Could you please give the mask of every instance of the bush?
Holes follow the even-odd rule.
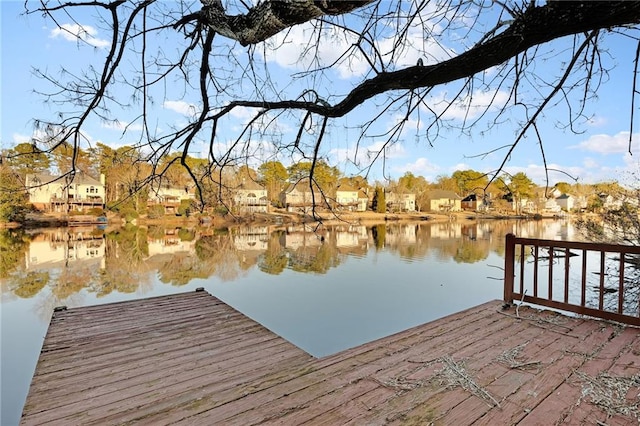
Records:
[[[135,209],[129,208],[124,208],[119,212],[122,217],[128,222],[130,222],[134,219],[138,218],[139,216]]]
[[[222,216],[226,216],[229,212],[229,211],[227,208],[227,207],[221,205],[216,207],[215,207],[214,211],[216,215]]]
[[[163,206],[159,205],[153,205],[148,208],[148,213],[147,211],[148,218],[153,219],[157,219],[163,217],[165,213],[165,210]]]
[[[178,237],[179,237],[181,241],[187,241],[187,242],[195,240],[196,235],[195,231],[187,229],[180,228],[178,232]]]

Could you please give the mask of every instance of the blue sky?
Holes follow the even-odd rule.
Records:
[[[35,91],[51,91],[53,85],[34,76],[32,68],[40,68],[56,76],[63,65],[76,74],[93,64],[98,67],[105,54],[109,34],[100,29],[90,14],[78,15],[78,23],[85,25],[87,44],[81,44],[38,14],[21,16],[23,2],[3,0],[0,4],[1,22],[1,148],[10,148],[33,137],[33,119],[55,117],[59,111],[69,111],[72,106],[47,103]],[[640,153],[640,133],[635,132],[631,156],[628,152],[632,65],[636,45],[634,40],[608,36],[604,40],[608,54],[603,54],[603,62],[610,70],[595,99],[586,106],[587,118],[577,125],[578,135],[561,125],[566,122],[567,110],[563,103],[545,111],[539,121],[548,168],[564,171],[585,183],[614,179],[624,181],[627,171],[636,171]],[[523,110],[516,107],[501,117],[499,124],[489,128],[483,119],[469,133],[443,129],[430,143],[424,137],[425,122],[418,122],[418,115],[411,116],[399,142],[386,150],[386,158],[377,162],[370,170],[370,181],[386,177],[397,178],[409,171],[433,181],[439,175],[449,175],[455,171],[469,168],[485,172],[495,170],[503,160],[506,151],[489,152],[514,140],[517,122],[523,119]],[[399,118],[392,113],[382,117],[355,149],[360,132],[358,127],[381,103],[381,98],[375,98],[345,117],[331,123],[329,135],[321,150],[323,157],[347,174],[355,173],[354,161],[363,167],[372,153],[380,149],[385,140],[381,135]],[[294,78],[310,64],[310,58],[299,58],[301,50],[299,43],[309,29],[303,25],[295,27],[286,35],[280,34],[256,51],[264,67],[280,86],[273,88],[273,94],[295,97],[301,90]],[[153,122],[158,135],[186,121],[198,110],[197,98],[180,87],[169,86],[155,96]],[[131,144],[139,138],[141,125],[134,120],[137,112],[131,108],[114,112],[115,123],[91,119],[84,130],[89,144],[98,141],[115,146]],[[343,61],[327,73],[320,94],[331,101],[337,100],[369,70],[363,58],[353,57],[349,62]],[[539,146],[532,134],[520,143],[504,167],[510,173],[523,171],[537,183],[544,183],[544,168]],[[464,41],[454,40],[445,45],[432,43],[416,33],[416,46],[407,49],[393,62],[394,66],[413,64],[420,57],[442,58],[463,48]],[[537,76],[559,75],[572,40],[566,38],[546,47],[535,69]],[[474,91],[469,118],[475,119],[479,110],[474,105],[486,105],[490,98],[499,106],[506,98],[506,92]],[[227,146],[252,111],[238,110],[225,123],[229,139],[217,141],[217,150]],[[435,111],[460,85],[437,87],[431,94],[427,102]],[[335,40],[320,47],[319,55],[324,64],[332,63],[343,46]],[[254,159],[272,159],[273,150],[269,141],[254,141]],[[295,134],[294,121],[284,119],[277,129],[282,140],[290,140]],[[446,117],[454,124],[459,123],[465,111],[458,105],[447,112]],[[243,58],[241,47],[231,42],[222,42],[222,48]],[[192,147],[193,156],[206,155],[207,144],[201,140]],[[178,38],[156,40],[156,46],[171,48]],[[550,172],[551,183],[570,180],[565,174]],[[278,157],[285,165],[300,158],[294,154]],[[58,22],[71,32],[75,31],[72,21],[61,18]],[[245,84],[230,67],[226,71],[239,84]],[[498,70],[489,70],[484,77],[490,80]],[[382,49],[391,41],[380,39],[379,45]],[[128,95],[124,90],[118,94],[126,100]],[[128,123],[127,133],[122,133]]]

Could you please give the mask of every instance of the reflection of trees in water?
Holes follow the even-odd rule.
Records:
[[[487,258],[489,251],[486,243],[484,244],[479,241],[465,241],[463,240],[452,257],[457,263],[475,263],[483,260]]]
[[[217,268],[211,259],[201,260],[190,253],[177,253],[170,256],[163,262],[158,265],[158,273],[160,281],[164,283],[169,283],[175,286],[180,286],[188,284],[193,279],[199,278],[203,279],[207,278],[215,273]]]
[[[97,297],[103,297],[114,292],[125,293],[133,293],[146,287],[150,288],[150,269],[144,261],[148,255],[148,237],[146,229],[127,224],[127,225],[105,235],[105,268],[96,271],[91,282],[91,291],[95,293]]]
[[[9,293],[24,299],[33,297],[46,287],[50,279],[48,271],[26,271],[25,258],[31,239],[23,230],[0,230],[0,275],[1,291],[3,295]]]
[[[375,248],[379,251],[385,247],[386,233],[386,224],[379,224],[372,227],[371,232]]]
[[[296,227],[271,231],[266,228],[245,228],[220,229],[141,227],[128,225],[106,233],[103,239],[95,238],[95,243],[104,244],[104,258],[70,262],[60,269],[25,270],[25,254],[29,246],[30,238],[20,231],[0,231],[0,245],[3,251],[1,272],[12,279],[2,279],[2,291],[21,297],[32,297],[48,287],[55,300],[63,301],[84,290],[101,297],[115,292],[124,293],[144,292],[151,289],[156,270],[161,282],[179,286],[187,284],[193,279],[204,279],[215,276],[224,281],[234,280],[256,266],[264,273],[278,275],[287,268],[300,272],[324,273],[341,264],[345,256],[365,256],[372,250],[385,250],[403,259],[420,260],[430,255],[448,262],[473,263],[486,259],[491,251],[502,253],[505,233],[517,231],[532,237],[544,227],[544,223],[520,224],[512,221],[432,223],[422,222],[409,224],[383,223],[366,228],[357,226],[315,227]],[[158,245],[160,238],[164,243],[178,241],[180,244]],[[246,244],[255,238],[258,244]],[[61,230],[50,230],[52,236]],[[185,241],[195,241],[190,244],[181,244]],[[235,240],[244,242],[237,246]],[[150,250],[157,253],[150,256]]]
[[[276,275],[280,274],[288,265],[288,256],[284,246],[284,238],[285,232],[281,230],[276,230],[270,234],[267,246],[267,250],[258,258],[258,266],[261,271],[269,274]]]
[[[240,276],[241,271],[239,257],[234,245],[230,232],[220,232],[213,235],[203,236],[196,241],[195,248],[196,254],[201,264],[199,267],[203,278],[214,275],[218,277],[223,281],[230,281]]]
[[[258,257],[258,267],[265,273],[276,275],[281,273],[287,268],[299,272],[309,272],[323,274],[333,267],[337,267],[341,262],[341,254],[337,247],[335,227],[322,227],[321,232],[316,231],[312,228],[300,227],[294,227],[286,231],[280,229],[270,233],[266,251]],[[353,250],[361,250],[358,246]]]
[[[21,298],[31,298],[37,294],[48,284],[50,277],[48,271],[25,271],[21,269],[13,273],[11,277],[6,280],[7,284],[7,291],[9,291]],[[3,294],[5,291],[3,288]]]
[[[0,229],[0,279],[8,278],[18,267],[24,267],[25,254],[29,246],[29,237],[21,230],[16,230]]]
[[[63,267],[57,276],[54,276],[50,282],[51,292],[58,299],[63,300],[89,286],[93,280],[93,276],[96,271],[88,267],[74,267],[75,265]]]
[[[116,251],[110,256],[118,259],[127,258],[130,263],[133,267],[143,262],[149,255],[148,239],[147,228],[137,227],[127,223],[125,226],[113,232],[109,232],[106,236],[107,240],[115,241],[118,245],[112,246]]]
[[[310,272],[323,274],[333,267],[337,267],[340,263],[340,257],[334,244],[330,244],[325,241],[323,244],[317,247],[301,247],[295,250],[289,252],[289,267],[293,270],[299,272]]]

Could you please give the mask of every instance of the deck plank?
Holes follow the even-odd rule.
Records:
[[[460,424],[578,424],[596,419],[613,425],[639,421],[634,415],[609,414],[582,396],[582,377],[605,373],[618,377],[632,377],[640,372],[640,330],[595,320],[564,316],[521,306],[519,314],[500,312],[501,303],[496,300],[318,360],[204,291],[182,294],[54,312],[22,415],[22,424],[236,424],[241,425],[264,424]],[[464,387],[444,381],[443,374],[453,361],[467,380]],[[527,365],[524,369],[506,363],[505,354],[517,353],[516,361]],[[481,398],[478,389],[487,393]]]

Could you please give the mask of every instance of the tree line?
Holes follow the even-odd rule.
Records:
[[[458,170],[449,175],[441,175],[431,182],[422,176],[407,172],[396,180],[370,182],[363,176],[344,176],[338,168],[323,161],[303,161],[286,166],[277,160],[267,161],[254,168],[245,164],[218,168],[203,159],[188,156],[184,159],[189,168],[182,166],[182,152],[169,153],[157,158],[146,157],[140,150],[132,146],[115,148],[99,142],[87,150],[75,149],[68,143],[61,144],[50,152],[41,151],[31,143],[21,143],[2,152],[2,189],[0,193],[0,218],[5,221],[18,220],[29,204],[24,192],[26,175],[31,173],[56,175],[59,171],[70,170],[73,163],[75,173],[84,173],[95,178],[105,175],[105,201],[107,209],[124,214],[146,214],[148,193],[150,188],[161,186],[186,189],[197,193],[198,205],[193,208],[211,209],[219,213],[226,213],[233,199],[234,190],[250,182],[261,184],[267,191],[270,203],[276,207],[282,207],[279,194],[290,186],[311,179],[313,187],[319,189],[324,196],[331,197],[337,189],[345,188],[362,191],[368,195],[374,211],[386,212],[384,193],[415,194],[417,211],[425,211],[431,190],[450,191],[463,198],[473,193],[489,201],[497,209],[508,210],[511,203],[535,197],[538,186],[522,171],[513,175],[504,172],[493,180],[490,174],[472,170]],[[599,193],[617,194],[624,190],[616,181],[590,185],[562,182],[554,185],[560,192],[580,196],[591,197],[589,208],[598,209]],[[552,188],[546,188],[549,195]]]

